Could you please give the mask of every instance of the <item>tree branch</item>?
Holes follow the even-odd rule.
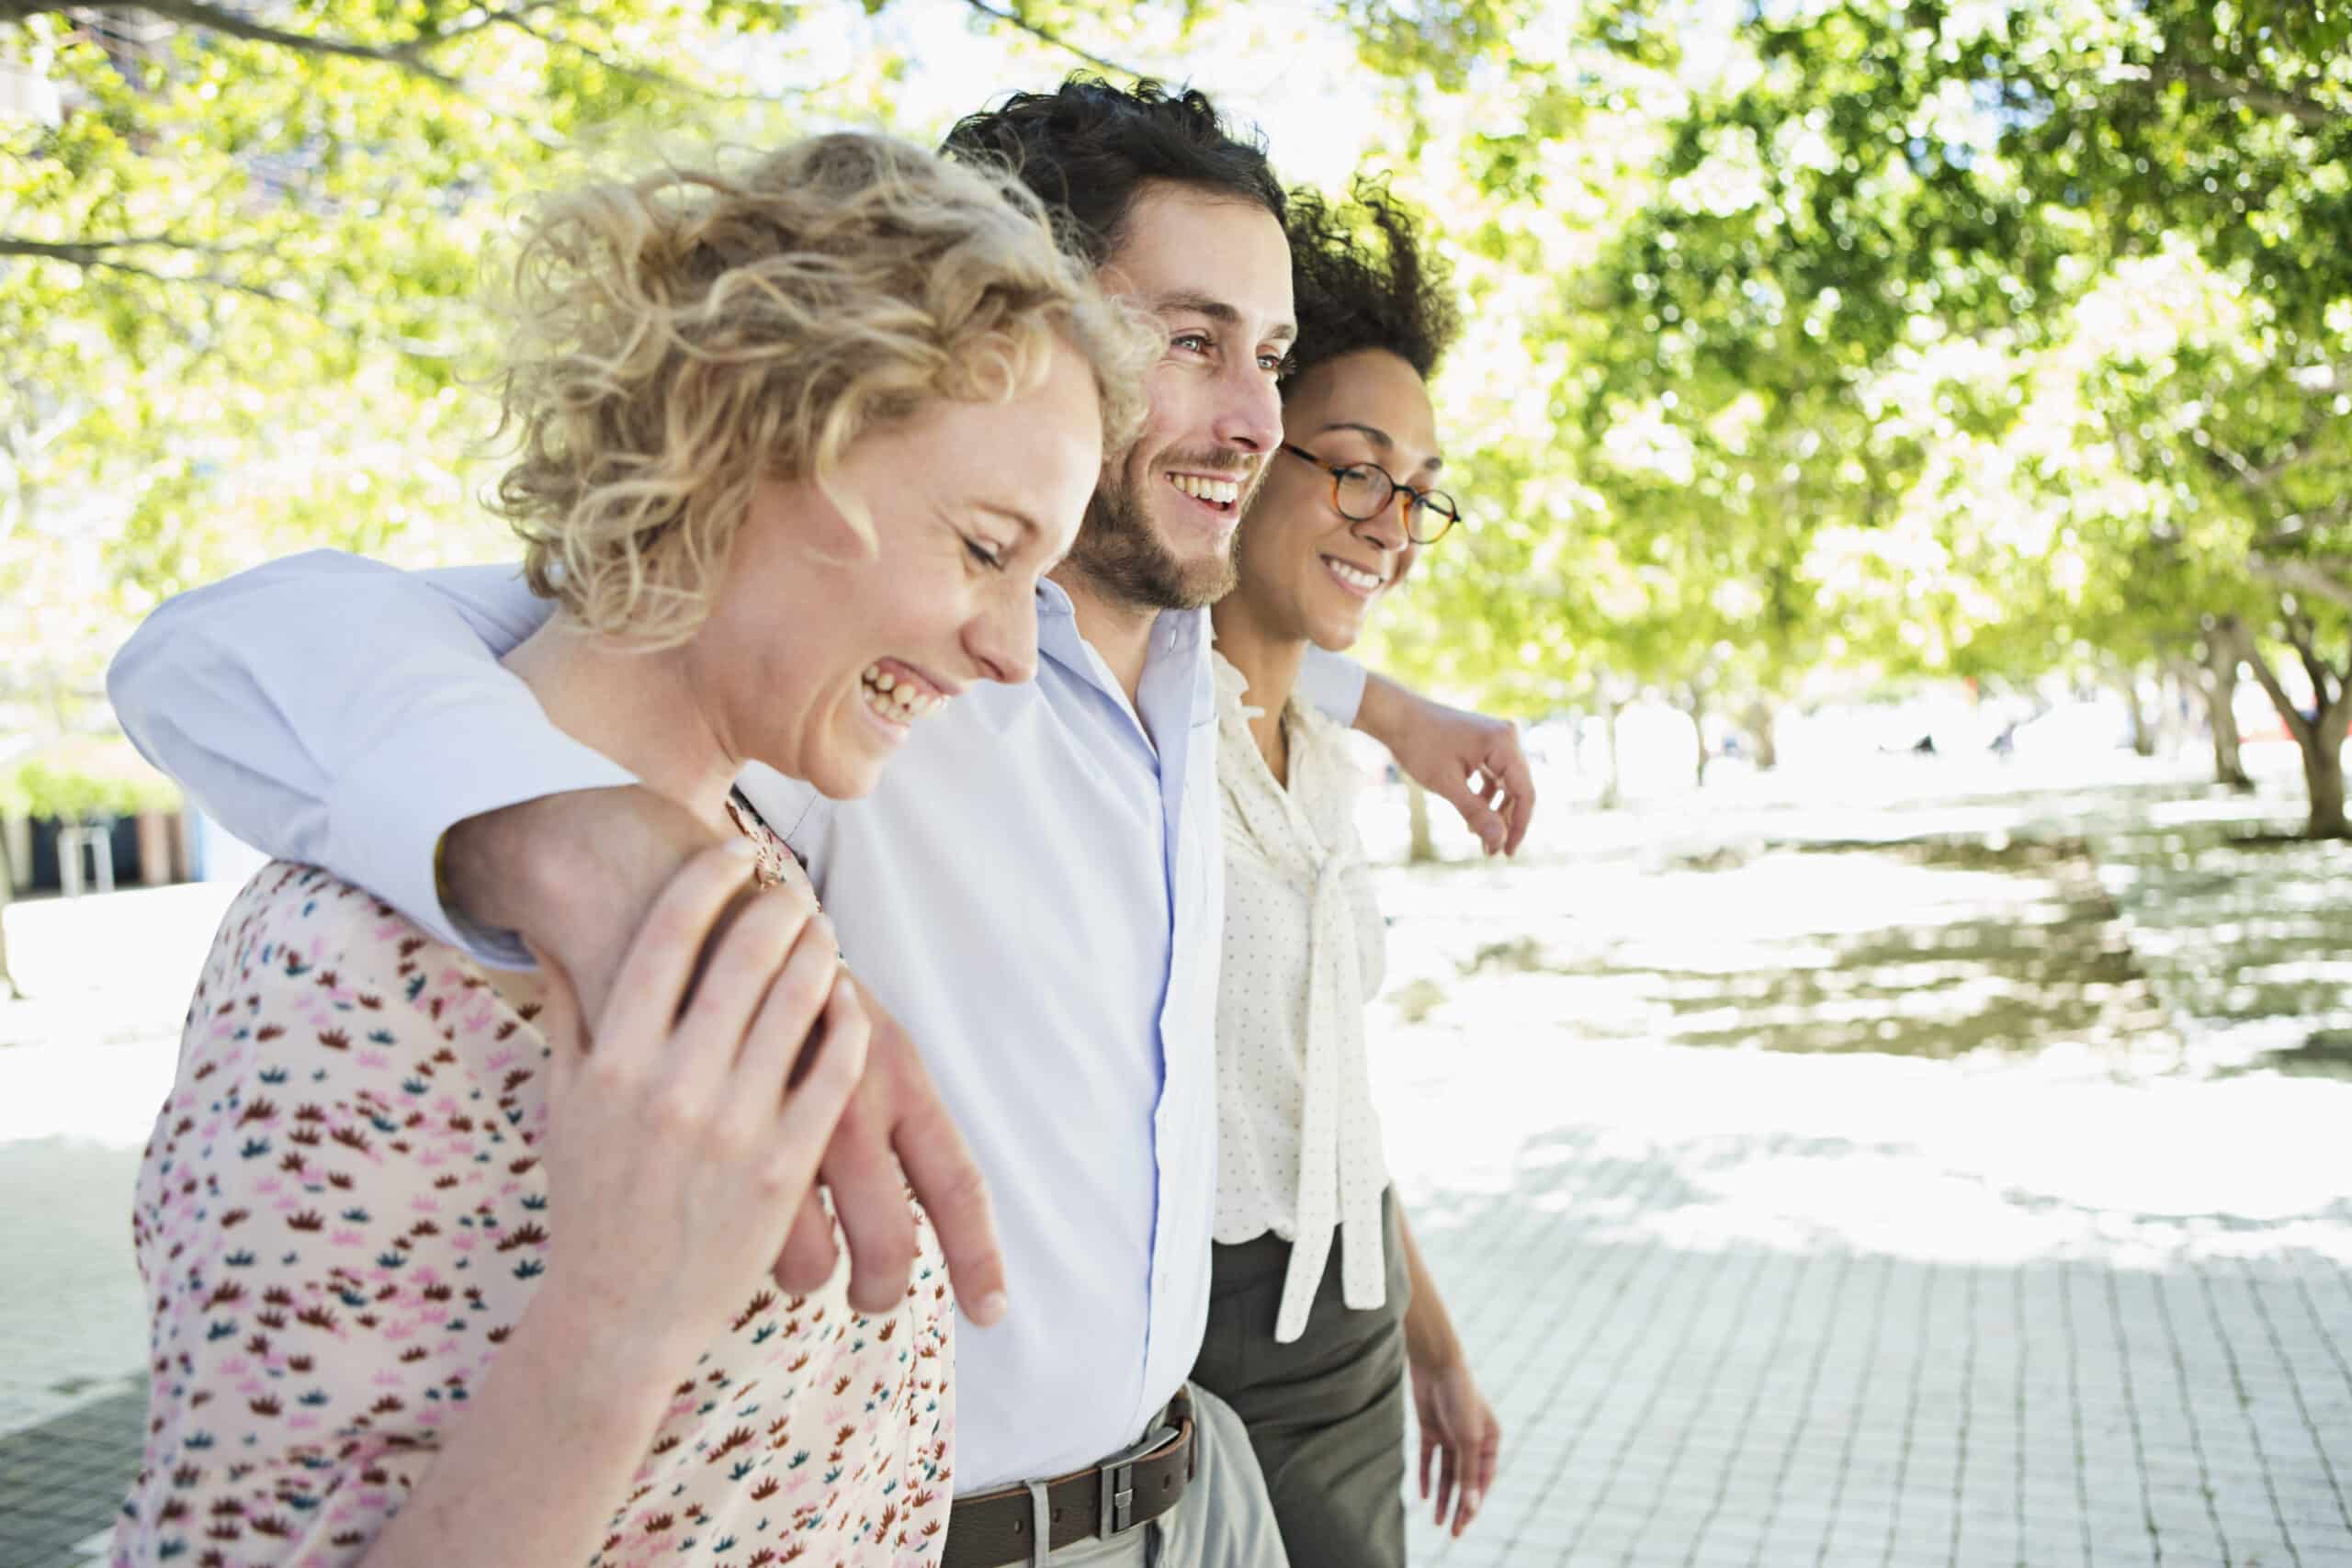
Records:
[[[257,21],[226,6],[203,0],[142,0],[137,5],[68,6],[63,0],[0,0],[0,20],[20,21],[34,15],[83,11],[142,11],[161,18],[301,52],[356,59],[393,67],[421,76],[450,90],[459,89],[458,81],[423,59],[423,51],[440,41],[438,35],[424,35],[396,44],[371,44],[344,38],[294,32]]]
[[[283,297],[261,286],[209,273],[175,276],[133,264],[113,260],[100,254],[84,258],[72,256],[60,258],[85,268],[113,272],[169,285],[199,287],[243,295],[322,321],[314,310],[299,301]]]
[[[2289,117],[2310,130],[2325,130],[2345,118],[2343,111],[2301,95],[2258,83],[2235,78],[2204,66],[2165,63],[2155,66],[2151,73],[2154,82],[2177,82],[2197,95],[2210,100],[2235,104],[2267,115]]]
[[[2301,592],[2352,609],[2352,581],[2332,572],[2325,562],[2298,559],[2279,560],[2256,554],[2249,558],[2249,569],[2256,578],[2278,587]]]
[[[2233,640],[2243,661],[2248,664],[2292,736],[2307,750],[2314,743],[2312,721],[2290,700],[2246,627],[2236,616],[2230,616],[2222,621],[2221,632]]]
[[[1000,9],[981,0],[965,0],[970,8],[987,17],[1011,26],[1101,69],[1138,80],[1144,79],[1145,73],[1091,52],[1070,42],[1053,31],[1023,17],[1016,9]],[[1009,4],[1017,7],[1018,0],[1009,0]]]
[[[531,11],[548,8],[543,5],[529,5],[494,13],[435,39],[435,42],[480,27],[502,25],[521,32],[549,48],[568,50],[616,74],[664,89],[720,102],[763,102],[759,96],[733,93],[687,81],[655,68],[626,62],[559,31],[537,26],[527,18]]]
[[[0,21],[21,20],[33,15],[75,11],[143,11],[161,18],[301,52],[356,59],[413,73],[453,92],[464,92],[466,85],[425,58],[431,51],[459,38],[494,27],[512,27],[550,48],[571,51],[615,73],[670,90],[726,101],[750,101],[749,96],[710,89],[653,68],[621,60],[556,29],[535,24],[532,14],[560,8],[553,0],[525,0],[522,4],[470,14],[447,27],[424,31],[399,42],[376,44],[338,37],[296,32],[258,22],[213,0],[141,0],[136,5],[69,6],[65,0],[0,0]]]
[[[2288,617],[2284,628],[2285,637],[2296,652],[2313,692],[2313,718],[2322,720],[2335,708],[2347,689],[2346,672],[2337,671],[2318,652],[2315,628],[2308,617],[2295,615]]]
[[[66,242],[45,242],[0,233],[0,254],[57,260],[85,266],[100,265],[111,253],[140,249],[161,249],[210,255],[226,254],[253,250],[250,245],[221,245],[184,240],[169,235],[129,236]]]

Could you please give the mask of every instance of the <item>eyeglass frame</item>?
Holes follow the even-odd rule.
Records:
[[[1446,492],[1422,489],[1401,482],[1378,463],[1363,462],[1335,465],[1288,441],[1281,443],[1281,449],[1322,469],[1332,477],[1332,506],[1343,518],[1355,523],[1374,522],[1400,494],[1408,498],[1405,517],[1406,534],[1413,544],[1424,547],[1434,543],[1463,520],[1459,504]],[[1369,469],[1386,480],[1390,488],[1390,497],[1368,515],[1357,517],[1340,503],[1340,489],[1349,472],[1360,469]],[[1425,507],[1433,512],[1435,502],[1442,502],[1450,512],[1442,526],[1424,539],[1417,535],[1413,525],[1417,511]]]

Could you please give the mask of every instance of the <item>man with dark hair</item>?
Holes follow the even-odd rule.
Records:
[[[954,158],[995,163],[1011,170],[1069,224],[1067,246],[1100,268],[1125,240],[1125,220],[1149,181],[1167,181],[1262,207],[1279,220],[1285,219],[1287,196],[1261,147],[1234,137],[1204,94],[1190,88],[1172,95],[1149,80],[1125,91],[1091,77],[1074,74],[1051,93],[1014,93],[1000,107],[965,118],[948,132],[942,150]]]
[[[852,1303],[878,1309],[908,1288],[908,1183],[933,1217],[967,1318],[957,1350],[953,1568],[1020,1562],[1281,1564],[1283,1552],[1246,1437],[1228,1409],[1182,1389],[1204,1325],[1215,1185],[1214,1021],[1223,889],[1205,605],[1230,581],[1233,525],[1282,439],[1276,384],[1295,333],[1282,195],[1260,150],[1227,132],[1204,96],[1076,80],[959,124],[953,151],[1007,159],[1069,219],[1107,285],[1153,313],[1166,335],[1144,434],[1106,470],[1079,547],[1039,589],[1035,681],[976,686],[919,722],[871,796],[841,803],[754,766],[740,793],[805,859],[876,1017],[867,1075],[821,1167],[852,1257]],[[525,961],[516,931],[564,966],[590,1015],[653,891],[709,833],[562,739],[493,660],[547,614],[510,573],[486,568],[412,577],[323,552],[262,569],[167,604],[119,657],[109,684],[132,738],[241,837],[387,892],[410,916],[492,961]],[[1408,772],[1453,800],[1492,850],[1517,847],[1532,799],[1510,728],[1441,707],[1334,660],[1313,671],[1322,706],[1385,740]],[[788,1287],[821,1280],[836,1262],[830,1218],[811,1205],[777,1266]],[[499,734],[500,774],[453,783],[447,757],[486,727]]]

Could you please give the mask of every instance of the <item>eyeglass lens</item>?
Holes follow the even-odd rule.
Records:
[[[1356,522],[1375,519],[1393,501],[1398,486],[1385,471],[1372,464],[1350,467],[1338,477],[1340,510]],[[1440,493],[1416,493],[1408,512],[1408,535],[1417,542],[1429,543],[1459,519],[1453,499]]]

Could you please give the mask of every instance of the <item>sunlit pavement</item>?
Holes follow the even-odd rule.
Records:
[[[2352,869],[2331,850],[2170,852],[2165,843],[2285,803],[2213,800],[2152,776],[2080,794],[1979,769],[1924,790],[1900,771],[1825,806],[1732,784],[1696,812],[1565,813],[1529,866],[1383,873],[1392,980],[1375,1011],[1375,1068],[1393,1174],[1507,1433],[1501,1472],[1478,1522],[1449,1545],[1416,1513],[1414,1560],[1444,1563],[2352,1564],[2352,1079],[2305,1074],[2352,1020],[2339,936],[2352,918]],[[1,1012],[0,1067],[0,1566],[83,1561],[134,1442],[142,1321],[124,1215],[139,1146],[171,1070],[169,975],[208,934],[187,900],[118,949],[156,953],[153,1000],[114,988]]]

